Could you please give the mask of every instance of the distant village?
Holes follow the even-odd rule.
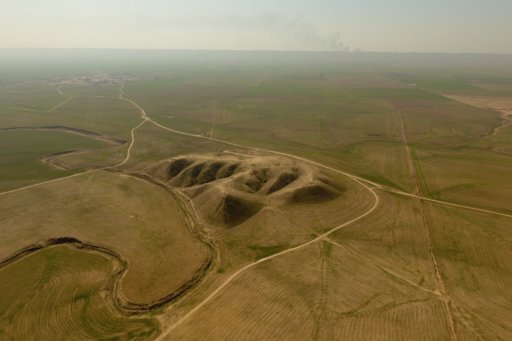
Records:
[[[113,75],[106,73],[100,73],[96,74],[88,75],[83,75],[65,78],[60,78],[49,80],[43,81],[49,85],[60,86],[72,85],[77,86],[87,86],[102,85],[117,84],[136,79],[136,77],[125,75]]]

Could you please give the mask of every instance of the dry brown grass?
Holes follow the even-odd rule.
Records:
[[[512,335],[512,329],[510,325],[510,316],[512,312],[512,294],[510,290],[512,286],[512,220],[453,208],[427,205],[428,220],[432,229],[434,247],[446,285],[449,294],[453,301],[456,312],[464,318],[464,322],[470,329],[473,334],[485,339],[510,339]]]
[[[406,280],[412,284],[432,291],[436,290],[436,283],[434,269],[429,255],[428,242],[418,201],[414,199],[401,197],[383,192],[378,192],[382,203],[374,214],[334,234],[332,239],[352,250],[358,255],[372,264],[390,272],[390,274]]]
[[[512,164],[509,156],[484,149],[464,148],[453,150],[442,148],[421,148],[416,148],[418,174],[421,178],[424,193],[444,200],[496,210],[510,211],[509,199],[512,194],[512,188],[509,184],[509,177],[508,173]]]
[[[0,259],[28,245],[51,238],[66,236],[107,247],[122,255],[128,262],[128,270],[121,282],[122,293],[131,301],[137,303],[149,303],[171,292],[189,280],[208,258],[207,248],[189,232],[186,217],[176,201],[164,190],[139,179],[101,171],[86,174],[76,177],[1,196],[0,201],[0,209],[3,213],[0,223],[3,237],[0,243]]]
[[[169,339],[200,339],[204,338],[221,339],[273,340],[284,339],[308,340],[315,339],[342,339],[346,338],[363,340],[374,339],[386,340],[409,339],[421,340],[446,339],[448,335],[443,309],[439,301],[427,294],[393,279],[377,268],[369,266],[344,248],[323,242],[260,265],[239,277],[194,316],[169,335]]]
[[[58,245],[41,250],[0,269],[0,339],[5,340],[71,340],[110,339],[115,338],[135,340],[145,340],[158,333],[158,325],[155,319],[123,316],[115,307],[111,297],[106,296],[108,283],[115,271],[115,260],[100,253],[84,251],[62,245]]]

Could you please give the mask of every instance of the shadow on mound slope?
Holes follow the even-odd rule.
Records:
[[[168,168],[168,174],[169,178],[175,177],[177,175],[182,172],[185,168],[192,164],[193,162],[192,160],[184,159],[179,159],[177,160],[176,160],[171,163],[170,164]]]
[[[158,177],[162,178],[161,174],[166,173],[167,175],[163,180],[170,181],[171,186],[178,187],[190,187],[205,184],[232,176],[238,168],[238,164],[219,161],[214,161],[208,160],[204,162],[182,158],[158,166],[149,172]],[[162,167],[168,171],[163,171]]]
[[[288,198],[288,202],[292,204],[308,204],[319,203],[336,199],[341,194],[340,190],[326,184],[322,183],[318,183],[314,184],[311,184],[297,189],[290,193]]]
[[[238,225],[242,223],[256,214],[262,209],[263,205],[258,202],[250,201],[241,197],[236,196],[232,195],[226,195],[219,206],[217,214],[217,220],[219,220],[228,227],[232,227]]]
[[[192,199],[196,208],[205,221],[210,224],[219,227],[230,228],[239,225],[250,218],[255,215],[263,208],[263,204],[258,199],[249,195],[245,195],[237,191],[228,191],[217,186],[210,186],[200,186],[187,192]]]
[[[221,162],[214,162],[204,167],[203,168],[200,174],[198,175],[196,183],[199,184],[203,184],[208,183],[214,181],[218,179],[218,173],[219,171],[225,164]]]
[[[267,192],[267,194],[271,194],[280,190],[291,184],[296,180],[298,179],[299,175],[296,173],[291,173],[288,172],[281,174],[275,181],[272,185]]]

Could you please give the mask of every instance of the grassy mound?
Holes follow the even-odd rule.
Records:
[[[215,155],[195,155],[183,156],[177,159],[163,162],[149,169],[148,175],[157,177],[174,187],[179,188],[187,197],[191,199],[202,218],[211,225],[219,227],[233,227],[241,224],[259,212],[265,206],[273,206],[277,208],[282,205],[299,204],[313,204],[332,200],[338,197],[345,189],[334,180],[315,169],[311,167],[283,157],[255,156],[237,156],[222,154]],[[174,176],[170,179],[162,176],[162,169],[173,170],[166,173]]]

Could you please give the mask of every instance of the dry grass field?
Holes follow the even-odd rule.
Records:
[[[372,267],[344,247],[323,242],[256,267],[249,273],[243,274],[207,305],[174,331],[171,338],[196,339],[210,338],[217,339],[266,339],[270,340],[287,339],[309,340],[314,339],[353,339],[357,340],[380,339],[394,340],[399,339],[447,339],[449,335],[442,305],[428,294],[395,280],[376,267]]]
[[[432,238],[434,247],[437,252],[440,267],[456,311],[461,315],[461,319],[479,336],[485,339],[508,339],[512,330],[510,326],[510,320],[512,297],[509,289],[512,283],[511,251],[510,247],[512,222],[508,219],[491,218],[487,215],[474,213],[442,207],[429,207],[427,211],[429,223],[432,227]]]
[[[191,234],[187,221],[188,217],[177,201],[164,190],[140,179],[110,172],[96,171],[26,190],[0,196],[0,206],[3,213],[1,223],[4,237],[0,245],[0,254],[3,259],[23,248],[53,238],[70,237],[106,248],[119,254],[128,264],[126,273],[121,280],[119,295],[129,303],[140,304],[148,304],[158,300],[179,288],[203,268],[203,264],[209,261],[209,252],[206,246]]]
[[[0,232],[0,339],[231,340],[512,340],[512,257],[512,187],[509,175],[512,166],[511,83],[512,60],[495,56],[481,56],[489,63],[479,63],[471,56],[414,56],[350,54],[272,54],[216,53],[175,51],[133,56],[129,62],[117,64],[118,54],[99,56],[93,68],[78,65],[20,72],[0,72]]]

